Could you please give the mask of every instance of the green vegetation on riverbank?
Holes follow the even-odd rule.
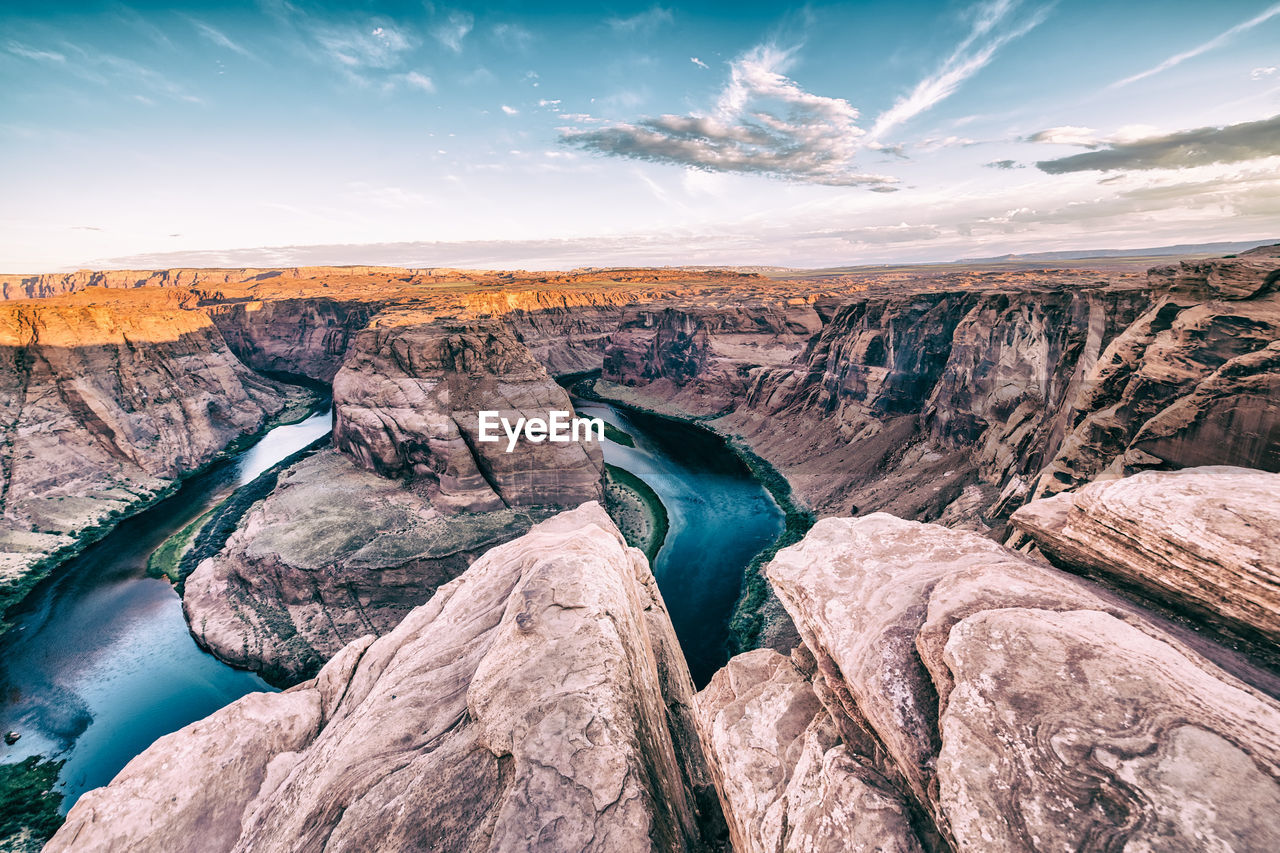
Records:
[[[642,480],[623,468],[606,464],[606,479],[605,502],[606,510],[622,532],[628,544],[642,550],[652,565],[665,540],[669,527],[669,519],[665,508],[657,494]]]
[[[799,504],[793,496],[790,484],[772,465],[735,438],[727,438],[727,444],[743,461],[770,494],[784,514],[784,527],[777,539],[769,547],[758,553],[745,570],[740,595],[730,622],[728,639],[731,654],[735,655],[758,647],[760,634],[764,626],[764,615],[762,610],[770,591],[764,568],[780,550],[800,541],[817,520],[815,513]]]
[[[161,544],[148,563],[148,571],[153,569],[152,561],[162,551],[176,558],[176,564],[167,566],[168,556],[159,558],[155,565],[156,570],[163,566],[163,572],[177,587],[180,595],[185,581],[202,560],[219,553],[251,506],[275,490],[279,474],[286,468],[314,453],[329,443],[330,435],[326,435],[286,457],[234,492],[226,499]]]
[[[31,756],[18,763],[0,765],[0,850],[13,851],[39,851],[64,821],[59,811],[64,796],[53,790],[64,762],[44,760],[42,756]]]
[[[148,558],[147,567],[147,576],[156,578],[165,577],[172,583],[177,584],[181,578],[179,568],[183,557],[190,547],[195,536],[218,508],[221,503],[194,519],[163,542]]]

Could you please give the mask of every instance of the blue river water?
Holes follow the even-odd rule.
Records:
[[[634,449],[606,439],[604,459],[644,480],[662,500],[670,520],[668,535],[655,560],[653,570],[696,685],[703,686],[728,659],[728,626],[747,564],[781,534],[784,516],[769,494],[721,438],[689,424],[597,402],[575,399],[575,408],[585,416],[601,418],[634,438]]]

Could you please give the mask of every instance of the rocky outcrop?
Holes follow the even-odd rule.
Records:
[[[1203,467],[1171,472],[1143,472],[1123,479],[1089,484],[1075,491],[1025,505],[1011,519],[1015,528],[1027,534],[1057,566],[1110,580],[1140,591],[1201,621],[1273,644],[1280,642],[1280,538],[1280,475],[1236,467]]]
[[[740,301],[725,305],[686,304],[669,307],[640,307],[630,309],[621,319],[616,331],[610,336],[603,363],[603,378],[624,386],[643,386],[648,394],[700,414],[722,414],[731,410],[746,397],[752,377],[765,369],[785,365],[801,354],[808,339],[821,329],[823,320],[813,298],[798,297],[789,299]]]
[[[4,576],[0,611],[19,599],[53,562],[106,531],[114,521],[173,489],[180,478],[213,460],[229,443],[262,429],[269,416],[283,409],[294,392],[252,373],[232,355],[215,326],[200,312],[182,309],[187,295],[173,292],[168,298],[126,299],[123,295],[105,303],[78,296],[37,303],[10,302],[0,309],[0,570]]]
[[[1213,646],[1121,598],[972,534],[876,514],[856,519],[824,519],[797,545],[781,551],[766,571],[805,641],[791,662],[767,650],[736,657],[697,698],[701,731],[734,836],[745,850],[875,849],[874,845],[991,851],[1059,849],[1271,849],[1280,837],[1280,712],[1275,679],[1222,647]],[[911,832],[868,834],[847,816],[847,800],[826,803],[807,820],[834,833],[818,840],[780,833],[797,802],[816,803],[819,797],[796,795],[811,777],[815,749],[831,784],[870,785],[880,805],[859,815],[902,815]],[[813,748],[804,736],[825,714],[837,735]]]
[[[540,524],[522,538],[492,550],[381,639],[366,637],[347,646],[312,680],[282,694],[252,694],[204,720],[162,739],[133,761],[108,786],[84,795],[46,849],[86,851],[356,850],[424,848],[438,850],[671,850],[716,849],[714,801],[705,802],[705,769],[692,728],[692,686],[655,584],[640,552],[627,548],[599,505],[588,505]]]
[[[438,587],[458,576],[486,549],[524,534],[534,521],[529,514],[506,509],[485,513],[444,516],[421,497],[394,482],[359,468],[335,450],[325,450],[284,470],[274,491],[251,509],[217,555],[203,561],[184,583],[183,610],[197,642],[225,661],[255,671],[276,685],[294,684],[311,676],[345,645],[367,634],[383,635],[396,626],[409,611],[430,599]]]
[[[481,442],[478,413],[491,409],[514,424],[521,418],[548,418],[551,411],[572,412],[570,398],[501,323],[479,321],[459,322],[425,319],[416,311],[384,312],[361,333],[334,383],[335,446],[373,472],[405,481],[423,492],[441,512],[484,512],[516,506],[572,506],[602,497],[603,458],[598,440],[535,443],[522,438],[510,453],[506,440]]]

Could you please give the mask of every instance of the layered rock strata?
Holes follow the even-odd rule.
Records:
[[[51,562],[104,531],[117,519],[170,491],[181,477],[210,462],[233,441],[257,431],[297,393],[253,373],[234,357],[217,329],[202,312],[184,309],[185,296],[176,292],[163,299],[118,298],[104,304],[81,296],[39,303],[14,302],[0,306],[0,544],[0,572],[4,575],[0,611],[18,599]]]
[[[549,419],[551,411],[573,412],[570,398],[501,323],[424,321],[416,311],[380,314],[358,337],[334,383],[335,415],[334,445],[373,472],[404,481],[430,498],[441,512],[483,512],[518,506],[571,506],[603,497],[603,456],[598,440],[534,442],[522,437],[510,453],[505,435],[492,442],[480,441],[479,412],[494,411],[514,425],[526,418]]]
[[[110,785],[84,795],[46,849],[86,851],[357,850],[383,849],[484,850],[716,850],[714,799],[707,803],[705,770],[691,722],[692,686],[658,592],[641,553],[627,548],[599,505],[591,504],[544,522],[519,539],[495,548],[381,639],[366,637],[347,645],[314,679],[281,694],[252,694],[194,725],[163,738],[127,766]]]
[[[779,553],[767,573],[805,641],[790,660],[765,649],[735,658],[697,698],[699,721],[734,839],[746,850],[935,849],[994,851],[1060,849],[1271,849],[1280,839],[1280,704],[1274,700],[1275,680],[1222,648],[1209,648],[1134,605],[978,536],[877,513],[858,519],[824,519],[800,543]],[[851,819],[847,799],[829,801],[814,793],[841,784],[875,792],[874,805]],[[1267,694],[1214,663],[1221,659]],[[793,827],[790,816],[822,804]],[[826,726],[838,734],[823,741],[813,736]],[[858,822],[889,819],[895,829]]]
[[[1023,507],[1012,515],[1013,526],[1030,537],[1042,553],[1060,567],[1097,576],[1143,592],[1178,611],[1275,646],[1280,636],[1280,475],[1244,468],[1217,466],[1166,472],[1145,471],[1123,479],[1098,482]]]

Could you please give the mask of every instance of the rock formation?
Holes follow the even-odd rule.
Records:
[[[583,440],[564,443],[522,441],[509,453],[506,440],[482,443],[479,433],[478,412],[491,409],[514,423],[520,418],[548,418],[551,411],[572,412],[571,400],[502,324],[487,322],[425,321],[415,310],[381,314],[360,334],[335,382],[335,446],[374,472],[406,481],[426,494],[441,512],[484,512],[514,506],[572,506],[602,497],[603,460],[599,442]]]
[[[1076,849],[1272,849],[1280,840],[1280,711],[1274,677],[1115,596],[972,534],[876,514],[856,519],[824,519],[799,544],[781,551],[766,571],[805,641],[789,660],[767,649],[736,657],[697,698],[700,728],[735,842],[744,850],[916,849],[1009,850]],[[847,798],[825,799],[814,793],[843,785],[873,804],[850,818]],[[1154,540],[1196,512],[1185,504],[1159,524],[1144,515]],[[1133,479],[1135,491],[1158,504],[1155,478]],[[1245,548],[1251,537],[1240,524],[1222,533]]]
[[[366,637],[347,645],[314,679],[281,694],[253,694],[158,742],[131,762],[110,785],[83,796],[47,848],[51,851],[223,851],[422,849],[445,850],[716,850],[716,809],[692,724],[692,686],[652,577],[640,552],[628,548],[599,505],[590,504],[542,523],[521,538],[493,549],[380,640]]]
[[[1200,467],[1171,472],[1145,471],[1123,479],[1099,482],[1021,507],[1011,518],[1014,527],[1030,536],[1040,550],[1060,567],[1108,579],[1139,590],[1183,613],[1273,645],[1280,642],[1280,493],[1280,474],[1235,467]]]
[[[283,471],[274,491],[251,509],[217,556],[204,560],[185,582],[182,605],[197,642],[227,662],[256,671],[274,684],[293,684],[310,677],[344,646],[366,634],[381,635],[391,630],[415,607],[427,601],[439,586],[461,574],[481,553],[526,531],[533,522],[529,514],[506,509],[487,513],[444,516],[421,497],[394,482],[359,468],[335,450],[325,450]]]
[[[183,308],[189,294],[174,292],[163,298],[128,298],[123,294],[105,302],[82,295],[37,303],[17,302],[0,305],[0,523],[1,612],[22,596],[55,560],[104,532],[114,521],[173,489],[180,478],[210,461],[233,441],[258,430],[297,393],[253,373],[231,354],[218,330],[203,313]]]

